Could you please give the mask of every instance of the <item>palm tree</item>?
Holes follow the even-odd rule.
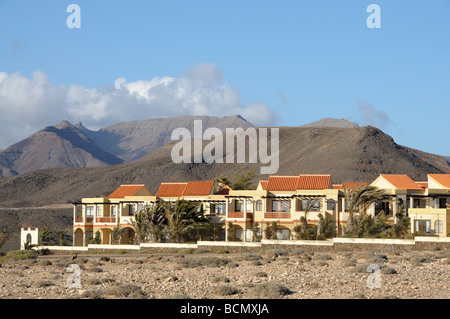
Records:
[[[308,214],[312,209],[315,206],[319,203],[320,205],[320,199],[316,198],[305,198],[302,202],[302,208],[304,212],[304,216],[301,216],[299,220],[300,224],[294,227],[294,231],[297,235],[298,238],[303,239],[310,239],[308,238],[312,234],[307,234],[308,230],[308,226],[307,217]]]
[[[169,240],[172,242],[180,242],[183,240],[183,236],[193,231],[193,230],[201,228],[208,223],[208,219],[204,215],[204,211],[201,204],[194,204],[188,201],[182,200],[177,200],[175,205],[168,203],[164,203],[163,206],[165,212],[165,216],[167,220],[167,228],[169,235]]]
[[[227,177],[222,174],[219,177],[214,179],[214,182],[217,183],[217,191],[219,191],[224,188],[226,187],[230,187],[231,186],[231,182]]]
[[[344,188],[344,194],[348,204],[349,217],[348,218],[347,226],[344,230],[345,234],[354,237],[360,237],[364,232],[364,225],[368,223],[366,212],[372,204],[379,202],[388,198],[384,190],[378,188],[378,187],[370,185],[360,185],[352,189],[350,188]],[[359,211],[360,214],[354,214]]]
[[[360,185],[352,189],[348,188],[344,189],[344,195],[348,203],[349,213],[351,214],[356,211],[358,211],[364,214],[370,206],[374,203],[387,199],[387,195],[384,190],[378,188],[378,187],[370,185]]]
[[[124,233],[125,228],[124,228],[120,225],[114,228],[113,227],[112,234],[112,238],[113,244],[117,244],[120,243],[121,238]]]
[[[135,214],[134,218],[131,222],[133,230],[134,230],[137,241],[138,244],[145,241],[147,237],[149,232],[148,221],[148,216],[147,211],[148,210],[144,209]]]
[[[146,209],[147,211],[148,231],[150,235],[153,242],[161,242],[164,235],[167,229],[167,220],[163,203],[159,203],[151,207]]]
[[[396,238],[404,238],[408,237],[411,233],[410,232],[410,218],[406,215],[406,211],[404,205],[401,205],[398,210],[396,214],[397,223],[396,223],[392,226],[393,236]]]

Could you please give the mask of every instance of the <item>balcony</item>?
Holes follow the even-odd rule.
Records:
[[[228,212],[227,217],[229,219],[244,219],[244,213],[242,212]],[[251,220],[253,215],[253,213],[247,213],[247,220]]]
[[[117,219],[116,217],[96,217],[96,223],[116,223]]]
[[[291,216],[290,212],[268,212],[264,213],[264,218],[271,219],[290,219],[291,217]]]
[[[74,223],[81,224],[92,224],[94,219],[93,217],[87,217],[85,218],[81,216],[76,216],[74,219]]]

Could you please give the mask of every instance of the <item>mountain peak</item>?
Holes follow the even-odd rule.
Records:
[[[69,127],[73,126],[70,122],[66,120],[62,120],[57,126],[55,126],[56,128],[61,129],[68,127]]]
[[[314,122],[302,125],[299,127],[326,127],[345,128],[357,128],[360,126],[356,123],[352,122],[345,119],[327,118],[323,118],[319,120]]]

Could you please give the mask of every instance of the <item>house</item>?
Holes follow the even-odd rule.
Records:
[[[205,215],[209,220],[212,225],[212,229],[211,238],[207,239],[218,240],[225,240],[225,223],[226,205],[227,201],[226,197],[231,189],[229,186],[220,187],[213,181],[189,181],[182,183],[161,183],[160,187],[156,195],[159,201],[172,202],[179,200],[185,200],[193,203],[202,205]]]
[[[407,214],[411,220],[411,232],[415,233],[430,234],[444,237],[450,235],[450,174],[427,174],[427,181],[420,181],[416,182],[406,175],[382,174],[371,184],[385,190],[389,194],[390,198],[389,202],[382,203],[382,209],[389,215],[395,216],[400,206],[404,207]]]
[[[133,242],[134,236],[134,231],[131,226],[134,215],[145,207],[150,206],[157,202],[156,196],[143,184],[136,185],[122,185],[106,197],[92,198],[84,198],[79,202],[73,203],[74,207],[74,226],[73,230],[74,246],[86,246],[99,233],[101,244],[113,244],[112,232],[115,227],[120,226],[126,228],[121,238],[120,244],[128,244]]]
[[[213,232],[206,240],[230,240],[253,241],[264,237],[264,230],[276,223],[275,237],[279,239],[296,239],[294,229],[304,217],[308,225],[313,226],[318,224],[320,215],[336,225],[337,235],[341,234],[350,214],[346,191],[368,183],[364,182],[346,182],[339,184],[332,184],[331,176],[326,174],[302,174],[295,176],[269,176],[267,180],[260,180],[255,190],[234,190],[227,186],[219,186],[213,181],[191,181],[180,183],[161,183],[155,196],[144,184],[130,185],[122,185],[106,197],[94,198],[84,198],[74,204],[74,246],[86,246],[98,233],[102,244],[114,243],[113,232],[118,225],[125,229],[125,234],[121,237],[120,244],[133,243],[135,235],[132,225],[136,213],[159,202],[174,202],[178,200],[185,200],[201,205],[212,226]],[[397,213],[402,207],[411,220],[411,232],[441,236],[450,236],[450,174],[429,174],[426,181],[415,181],[405,174],[380,174],[370,185],[383,189],[387,196],[384,200],[370,206],[364,213],[374,216],[382,212],[388,217],[388,221],[395,223]]]
[[[410,196],[408,214],[411,220],[411,233],[418,233],[436,235],[440,237],[446,237],[450,236],[450,174],[427,174],[428,181],[421,195]]]
[[[302,216],[306,218],[308,223],[312,225],[318,223],[320,214],[336,223],[338,222],[339,202],[342,192],[332,188],[330,175],[312,174],[303,174],[296,176],[269,176],[268,180],[263,180],[259,182],[256,190],[232,190],[227,197],[227,213],[226,218],[227,226],[231,221],[233,228],[226,228],[227,238],[231,231],[236,238],[245,241],[251,241],[258,237],[262,237],[264,230],[275,222],[277,226],[275,235],[279,239],[291,239],[295,238],[293,231],[295,226],[298,225]]]

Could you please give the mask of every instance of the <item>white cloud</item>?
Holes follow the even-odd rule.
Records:
[[[119,78],[114,81],[113,85],[95,88],[87,88],[79,85],[57,86],[51,82],[43,71],[35,71],[30,78],[18,73],[8,74],[0,71],[0,109],[2,124],[0,130],[0,148],[9,145],[48,125],[55,125],[64,119],[74,122],[82,121],[87,127],[97,128],[125,121],[185,115],[199,115],[222,116],[239,114],[255,125],[267,126],[276,124],[277,115],[265,103],[255,102],[244,105],[240,103],[239,91],[223,82],[223,72],[215,64],[203,63],[188,68],[177,77],[156,77],[150,80],[141,80],[129,82],[124,78]]]

